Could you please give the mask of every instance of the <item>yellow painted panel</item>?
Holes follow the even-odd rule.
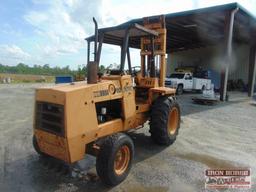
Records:
[[[66,114],[67,136],[69,138],[73,138],[85,134],[85,137],[88,133],[92,132],[96,131],[98,126],[96,114],[95,103],[92,96],[92,90],[82,89],[83,90],[78,90],[67,93],[66,104]]]
[[[41,151],[54,157],[62,160],[66,162],[70,162],[68,148],[67,144],[67,140],[65,138],[46,132],[41,130],[35,129],[35,131],[34,133],[36,137],[39,147]]]
[[[72,163],[83,159],[84,158],[86,146],[84,142],[82,137],[78,136],[77,137],[71,138],[68,139],[68,146],[70,150],[70,162]]]
[[[99,132],[98,130],[97,135],[99,138],[104,136],[113,134],[114,133],[122,131],[123,127],[123,123],[122,119],[117,119],[110,121],[99,125]]]
[[[36,95],[35,96],[37,101],[42,101],[58,104],[64,105],[65,103],[65,93],[60,91],[58,91],[51,89],[36,89],[36,93],[35,93]]]

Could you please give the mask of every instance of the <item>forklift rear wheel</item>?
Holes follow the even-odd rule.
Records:
[[[119,133],[112,135],[104,139],[103,143],[100,145],[100,149],[96,160],[96,169],[99,176],[104,183],[111,186],[114,186],[120,183],[126,178],[130,171],[134,154],[134,146],[133,142],[130,137],[123,133]]]
[[[178,85],[176,92],[177,95],[181,95],[183,92],[183,85]]]
[[[42,152],[40,149],[36,138],[34,134],[33,136],[33,140],[32,141],[34,149],[38,154],[42,156],[47,157],[48,155]]]
[[[179,129],[180,125],[180,108],[178,104],[175,99],[171,99],[167,97],[160,97],[153,103],[151,111],[150,128],[151,137],[155,143],[162,145],[171,145],[175,141],[178,134]]]

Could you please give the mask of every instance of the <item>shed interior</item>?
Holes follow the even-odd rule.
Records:
[[[244,52],[244,54],[248,54],[248,65],[246,68],[248,76],[248,97],[253,95],[255,79],[256,37],[256,19],[253,15],[240,5],[237,3],[232,3],[228,4],[211,7],[169,14],[164,14],[167,32],[167,53],[170,54],[183,51],[199,49],[217,45],[220,49],[219,54],[223,54],[223,58],[227,58],[220,71],[220,84],[221,100],[225,100],[230,63],[232,63],[232,51],[234,51],[233,45],[248,45],[248,53]],[[100,29],[100,31],[107,31],[114,28],[117,32],[122,30],[135,23],[142,25],[143,23],[143,18],[134,19],[114,27]],[[105,34],[103,42],[121,46],[123,41],[122,36]],[[129,45],[132,48],[140,48],[140,37],[135,36],[130,38]],[[92,41],[94,37],[93,35],[86,40]]]

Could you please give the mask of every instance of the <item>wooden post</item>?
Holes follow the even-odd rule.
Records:
[[[251,97],[253,96],[254,92],[255,79],[256,71],[256,45],[251,45],[250,51],[249,62],[249,71],[248,75],[249,73],[248,80],[248,96]]]
[[[231,62],[232,56],[232,46],[233,32],[234,20],[235,14],[238,10],[238,8],[226,13],[225,19],[224,40],[224,48],[225,48],[224,52],[225,54],[224,58],[225,63],[223,67],[222,65],[221,77],[220,94],[220,99],[221,101],[225,101],[227,93],[227,83],[228,79],[229,67]]]

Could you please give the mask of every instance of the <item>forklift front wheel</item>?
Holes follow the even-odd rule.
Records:
[[[130,137],[123,133],[118,133],[113,135],[112,135],[104,139],[104,142],[100,145],[100,149],[96,160],[96,169],[99,176],[104,183],[111,186],[114,186],[120,183],[126,178],[130,171],[133,158],[134,154],[134,146],[133,142]]]
[[[175,99],[171,99],[167,97],[159,97],[159,98],[155,100],[153,104],[151,109],[150,128],[151,137],[157,144],[164,145],[170,145],[175,142],[180,126],[180,108],[176,100]]]

